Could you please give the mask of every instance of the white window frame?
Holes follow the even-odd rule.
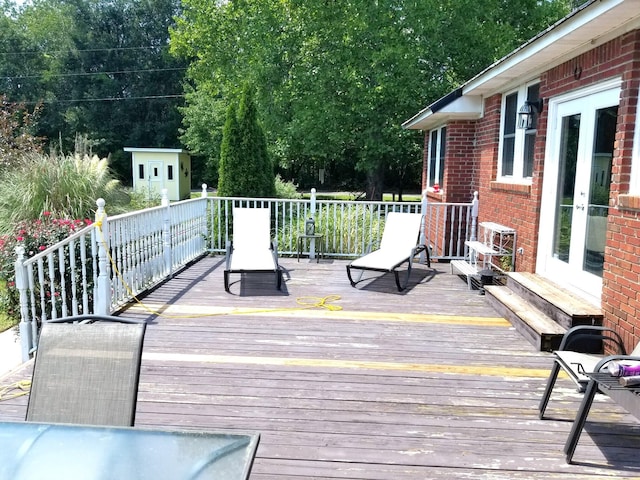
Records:
[[[640,105],[636,111],[636,115],[634,131],[631,165],[631,170],[629,188],[629,195],[640,196]],[[640,88],[639,93],[640,95]]]
[[[498,170],[497,179],[504,182],[532,184],[532,176],[524,177],[524,171],[525,141],[526,133],[534,132],[537,129],[531,129],[527,130],[518,128],[518,111],[527,99],[528,88],[541,82],[537,79],[521,85],[517,88],[504,93],[502,97],[500,128],[500,136],[498,154]],[[507,97],[517,92],[516,108],[515,112],[516,118],[515,117],[514,157],[513,174],[509,175],[503,175],[503,168],[504,132],[506,118],[506,103]]]
[[[444,178],[444,169],[446,166],[444,161],[446,153],[446,130],[447,126],[446,124],[429,131],[428,135],[429,141],[428,140],[427,163],[427,174],[426,178],[427,188],[433,190],[434,186],[431,182],[432,177],[438,182],[439,178]],[[435,172],[431,176],[432,158],[432,136],[435,131],[436,133],[435,167]],[[442,152],[443,134],[445,140],[444,144],[445,152]],[[442,189],[442,185],[440,183],[438,188]]]

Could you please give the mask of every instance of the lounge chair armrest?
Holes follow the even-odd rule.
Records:
[[[427,246],[423,244],[419,244],[414,247],[411,252],[413,257],[414,256],[417,255],[417,254],[427,250]]]
[[[620,355],[610,355],[600,360],[596,366],[594,371],[597,372],[608,365],[611,361],[635,361],[640,362],[640,357],[636,356]]]
[[[626,354],[623,341],[619,334],[611,328],[599,326],[582,325],[573,327],[566,332],[563,337],[558,350],[570,350],[582,353],[595,353],[586,348],[580,348],[579,342],[586,343],[603,340],[613,343],[617,348],[616,354],[622,355]]]

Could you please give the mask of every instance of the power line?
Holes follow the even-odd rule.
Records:
[[[111,75],[135,73],[160,72],[175,71],[185,71],[187,67],[173,67],[171,68],[145,69],[97,72],[62,73],[50,74],[49,77],[75,77],[86,76],[107,75]],[[46,75],[46,73],[38,73],[40,74],[32,75],[6,76],[0,77],[3,80],[15,80],[36,78],[40,78]]]
[[[160,46],[150,46],[128,47],[115,47],[105,48],[83,49],[52,50],[16,51],[18,52],[0,52],[0,55],[32,55],[36,54],[43,55],[48,55],[68,53],[89,52],[107,52],[116,51],[139,50],[162,49],[166,49],[169,45],[162,45]]]
[[[171,94],[169,95],[159,95],[155,96],[151,95],[147,96],[129,97],[110,97],[98,98],[78,99],[56,100],[44,100],[36,102],[35,101],[21,102],[27,105],[45,104],[64,103],[74,103],[97,102],[111,102],[133,100],[145,100],[168,99],[184,98],[185,94]]]

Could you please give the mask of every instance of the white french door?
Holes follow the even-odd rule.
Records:
[[[569,99],[553,100],[549,103],[549,125],[547,141],[547,157],[545,163],[537,269],[539,273],[558,283],[582,292],[597,299],[601,296],[612,160],[613,156],[620,88],[616,86]]]

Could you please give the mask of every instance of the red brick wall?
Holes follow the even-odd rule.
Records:
[[[447,124],[447,133],[445,159],[445,174],[443,180],[444,197],[446,202],[460,203],[472,201],[473,193],[477,188],[477,177],[475,156],[475,121],[458,121]]]
[[[640,196],[629,195],[629,188],[633,140],[640,83],[640,31],[633,31],[599,46],[544,73],[540,78],[540,96],[545,99],[582,88],[617,76],[623,79],[615,149],[613,161],[608,239],[605,254],[605,270],[603,278],[602,306],[606,325],[613,327],[622,334],[628,349],[632,349],[640,338]],[[470,192],[478,189],[480,202],[480,221],[494,221],[515,228],[518,236],[517,247],[524,248],[524,254],[516,256],[517,270],[535,272],[542,184],[544,168],[547,122],[547,108],[543,109],[539,117],[535,148],[534,171],[531,186],[497,182],[498,152],[501,94],[485,98],[485,110],[483,118],[474,122],[453,122],[448,125],[448,147],[444,201],[450,201],[459,194],[466,202]],[[462,184],[470,177],[470,188],[465,191]]]
[[[603,277],[602,307],[605,318],[605,325],[612,327],[621,334],[628,350],[632,350],[640,339],[640,197],[629,195],[633,140],[640,83],[640,31],[634,31],[620,38],[620,67],[623,80],[612,172],[612,196],[610,205],[615,208],[610,208],[607,244],[605,251],[605,271]]]

